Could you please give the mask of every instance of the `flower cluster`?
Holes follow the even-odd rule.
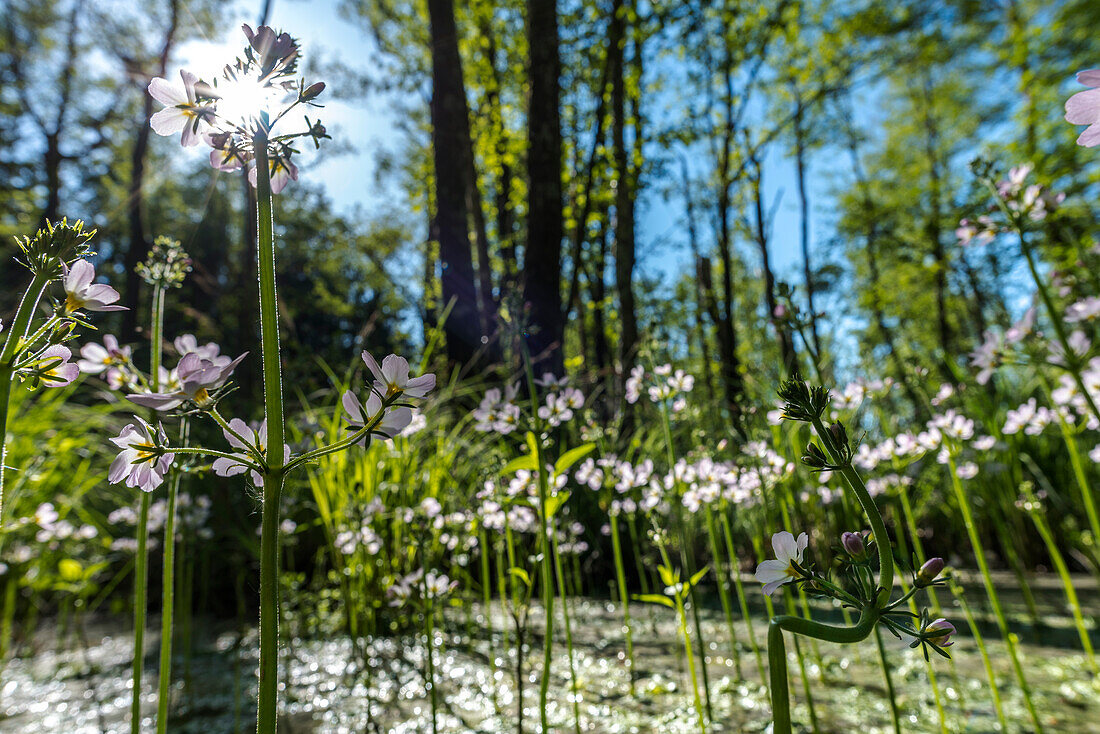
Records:
[[[648,372],[644,365],[637,365],[631,370],[629,378],[625,381],[625,396],[628,403],[633,404],[640,400],[643,389],[652,403],[668,405],[672,413],[678,413],[687,406],[686,393],[691,392],[694,386],[694,377],[681,369],[674,370],[670,364],[663,364]]]
[[[254,31],[245,24],[243,30],[249,42],[244,57],[225,67],[220,77],[209,84],[186,70],[180,72],[182,87],[159,77],[151,80],[147,92],[165,107],[152,116],[150,123],[155,132],[166,137],[179,133],[181,145],[188,147],[204,143],[210,147],[210,163],[215,169],[228,172],[247,168],[249,181],[257,186],[257,162],[262,154],[255,149],[257,140],[263,140],[261,151],[269,167],[272,193],[280,193],[290,181],[298,179],[298,169],[291,159],[296,152],[291,143],[296,138],[309,136],[316,144],[328,136],[323,126],[306,118],[307,130],[271,137],[274,126],[299,104],[316,106],[314,101],[325,89],[324,83],[307,84],[293,78],[297,69],[298,43],[286,33],[277,33],[266,25]]]

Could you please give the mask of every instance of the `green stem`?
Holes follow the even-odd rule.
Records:
[[[131,734],[140,734],[141,726],[141,697],[144,654],[144,637],[146,617],[146,602],[148,556],[147,549],[150,493],[141,492],[137,529],[137,545],[135,567],[134,603],[134,646],[132,666]]]
[[[284,477],[283,457],[284,435],[284,416],[280,358],[271,188],[266,131],[262,130],[255,135],[254,146],[258,176],[256,190],[258,243],[259,303],[264,394],[268,441],[267,463],[264,471],[260,561],[260,632],[259,689],[257,707],[257,734],[274,734],[277,728],[278,686],[279,532],[280,495]]]
[[[958,476],[957,469],[954,456],[948,456],[948,465],[952,483],[968,535],[972,545],[990,604],[996,618],[999,630],[1008,650],[1015,674],[1024,696],[1025,703],[1036,731],[1041,733],[1043,728],[1031,697],[1030,690],[1017,654],[1014,634],[1010,632],[986,562],[984,548],[978,535],[967,495]]]
[[[162,583],[161,642],[159,663],[157,729],[157,734],[163,734],[167,732],[171,676],[171,668],[173,641],[173,627],[175,580],[175,524],[177,512],[177,499],[182,473],[177,470],[173,474],[168,486],[167,511],[164,527],[164,541]],[[189,430],[188,421],[184,417],[180,428],[182,443],[186,444]]]
[[[150,493],[142,492],[137,529],[138,544],[135,568],[134,613],[134,633],[133,674],[131,709],[131,734],[139,734],[141,727],[141,696],[144,656],[144,639],[147,602],[148,554],[148,520],[150,500]],[[165,305],[165,292],[162,286],[154,286],[151,310],[150,372],[151,386],[155,392],[159,387],[159,372],[162,356],[162,334]]]
[[[554,565],[559,594],[562,598],[563,625],[565,630],[570,671],[572,695],[571,695],[574,720],[574,734],[580,734],[579,690],[575,666],[573,642],[571,632],[571,624],[568,606],[568,601],[565,586],[565,579],[563,574],[558,541],[556,533],[552,533],[551,538]]]
[[[1037,500],[1029,484],[1024,483],[1023,489],[1028,505],[1028,514],[1042,538],[1062,583],[1068,604],[1071,610],[1078,633],[1091,670],[1094,676],[1100,675],[1100,669],[1095,658],[1094,651],[1083,616],[1080,603],[1066,564]]]
[[[900,712],[898,707],[895,689],[890,671],[890,666],[880,630],[876,628],[874,636],[876,641],[879,658],[884,677],[891,710],[893,725],[895,734],[901,734]]]
[[[759,674],[764,685],[768,685],[761,652],[755,633],[754,625],[740,576],[740,566],[738,562],[732,535],[732,528],[727,514],[723,512],[720,517],[727,554],[731,565],[730,569],[743,618],[747,626],[749,641],[755,657]]]
[[[543,732],[551,731],[549,727],[547,703],[552,661],[552,655],[554,619],[554,584],[551,565],[551,557],[549,520],[546,510],[546,505],[548,494],[548,480],[543,458],[541,441],[537,438],[532,442],[535,454],[537,470],[539,530],[540,534],[539,543],[541,557],[540,582],[545,618],[543,650],[543,667],[539,690],[540,720]]]
[[[635,673],[632,632],[628,601],[629,593],[627,588],[623,563],[620,538],[617,519],[617,515],[613,514],[610,518],[611,537],[616,574],[616,582],[619,589],[620,600],[622,611],[630,689],[631,696],[635,696]]]
[[[4,481],[7,445],[6,441],[12,382],[14,378],[14,365],[23,340],[27,333],[35,310],[50,279],[43,274],[36,274],[24,293],[10,327],[3,348],[0,352],[0,526],[2,526]]]

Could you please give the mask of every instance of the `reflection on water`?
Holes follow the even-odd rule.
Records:
[[[418,637],[364,640],[358,653],[349,639],[292,639],[283,647],[283,732],[388,732],[408,734],[430,731],[430,706],[423,674],[425,648]],[[596,600],[571,602],[582,732],[698,732],[681,649],[671,615],[656,607],[635,607],[636,694],[630,694],[620,617],[611,604]],[[59,650],[55,640],[37,642],[39,649],[9,661],[0,677],[0,731],[11,734],[128,732],[130,640],[123,621],[99,620],[87,624],[84,646],[74,641]],[[479,613],[451,610],[446,629],[436,637],[440,732],[517,732],[514,632],[497,612],[491,616],[492,633]],[[256,639],[253,629],[239,635],[230,624],[201,624],[193,654],[176,658],[171,731],[210,734],[254,731],[253,708]],[[802,644],[815,707],[823,731],[838,731],[858,726],[862,734],[892,730],[882,674],[873,645],[856,648]],[[744,681],[736,681],[721,613],[702,609],[716,731],[764,732],[768,725],[768,705],[744,624],[738,625]],[[1024,661],[1042,713],[1054,731],[1100,731],[1100,694],[1086,677],[1083,657],[1068,649],[1024,643]],[[953,649],[956,662],[934,661],[949,709],[948,731],[990,732],[996,730],[983,667],[970,638],[962,637]],[[890,641],[889,656],[906,732],[940,731],[922,657],[899,642]],[[536,609],[529,620],[524,668],[524,732],[538,732],[538,686],[541,661],[540,616]],[[554,663],[549,716],[554,730],[572,731],[572,705],[568,657],[562,641]],[[999,642],[990,643],[1010,721],[1028,720]],[[146,681],[146,729],[153,726],[156,643],[151,634]],[[802,682],[791,681],[798,720],[809,721]],[[764,618],[755,619],[758,640],[764,641]],[[792,652],[792,676],[799,669]],[[359,662],[369,655],[369,669]]]

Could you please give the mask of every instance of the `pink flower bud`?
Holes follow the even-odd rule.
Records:
[[[939,557],[934,557],[929,559],[922,565],[917,574],[915,579],[917,587],[923,587],[930,586],[936,579],[943,570],[945,566],[945,561]]]
[[[862,538],[859,534],[851,532],[844,532],[841,537],[841,544],[844,549],[853,559],[862,560],[866,555],[866,549]]]

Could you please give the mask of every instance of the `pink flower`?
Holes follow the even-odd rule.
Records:
[[[34,368],[36,374],[47,387],[63,387],[73,382],[80,373],[79,367],[74,363],[68,362],[72,355],[71,350],[62,345],[55,345],[44,350],[36,361]]]
[[[62,285],[66,293],[66,311],[70,313],[80,310],[97,312],[120,311],[128,309],[119,305],[111,305],[120,299],[119,293],[108,285],[94,283],[95,273],[93,265],[85,259],[75,261],[71,268],[62,263],[63,273]]]
[[[274,195],[281,192],[291,180],[298,181],[298,167],[287,158],[276,156],[269,156],[269,163],[271,190]],[[253,187],[257,187],[257,172],[256,161],[250,161],[249,180]]]
[[[183,91],[159,77],[151,79],[148,89],[149,95],[166,106],[150,118],[150,125],[158,135],[169,136],[181,131],[181,145],[188,147],[196,145],[200,142],[202,129],[212,121],[214,113],[212,108],[198,103],[195,88],[199,78],[190,72],[182,70]]]
[[[944,618],[938,618],[932,622],[925,628],[926,638],[929,642],[941,648],[953,645],[952,637],[957,631],[954,625]]]
[[[1100,145],[1100,88],[1100,69],[1093,69],[1077,73],[1076,79],[1079,83],[1092,88],[1086,91],[1080,92],[1069,98],[1065,105],[1065,118],[1067,122],[1077,125],[1088,125],[1075,142],[1080,145],[1086,147],[1092,147]]]
[[[154,428],[139,417],[134,416],[135,423],[128,424],[116,438],[110,440],[122,450],[110,467],[108,478],[113,485],[124,482],[126,486],[139,488],[143,491],[151,492],[161,484],[174,459],[174,453],[161,453],[159,449],[167,444],[167,437],[162,427]]]
[[[250,453],[248,445],[239,439],[238,435],[246,439],[251,439],[251,446],[266,456],[267,434],[266,420],[261,423],[258,429],[252,429],[241,419],[235,418],[229,421],[229,427],[232,431],[223,429],[223,434],[232,447],[240,450],[234,453],[238,460],[220,457],[213,462],[212,469],[217,476],[228,477],[238,475],[249,469],[251,464],[256,463],[255,457]],[[251,476],[255,487],[263,487],[263,476],[252,469]],[[284,446],[284,463],[290,459],[290,446]]]
[[[180,384],[179,389],[165,393],[156,393],[136,394],[128,397],[132,402],[159,410],[169,410],[189,401],[200,407],[208,407],[212,400],[211,393],[224,385],[238,364],[247,356],[247,352],[225,365],[223,357],[213,360],[203,358],[196,352],[190,352],[182,357],[175,371]]]

